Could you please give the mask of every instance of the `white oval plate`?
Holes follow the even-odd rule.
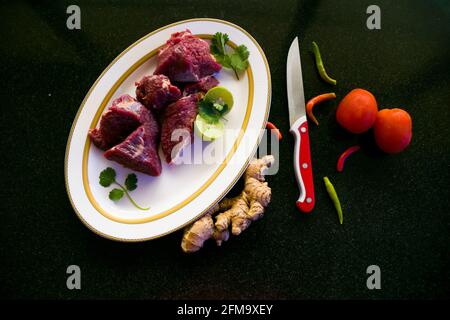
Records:
[[[156,238],[177,230],[197,219],[212,206],[222,199],[239,178],[253,156],[261,137],[261,131],[265,126],[269,113],[271,97],[271,84],[269,67],[263,51],[253,37],[240,27],[222,20],[201,18],[182,21],[161,28],[147,35],[133,44],[119,55],[98,78],[85,97],[75,118],[68,140],[65,159],[65,171],[66,189],[75,212],[84,224],[95,233],[107,238],[120,241],[142,241]],[[196,137],[193,145],[189,148],[194,164],[168,165],[162,156],[162,173],[158,178],[138,173],[138,188],[130,194],[140,206],[151,206],[150,210],[142,211],[133,207],[126,197],[117,202],[109,201],[108,194],[112,187],[104,188],[99,185],[98,177],[100,172],[107,167],[113,167],[117,173],[117,181],[123,182],[127,174],[133,171],[104,158],[101,150],[92,145],[87,137],[89,129],[96,127],[101,116],[115,98],[125,93],[135,96],[134,82],[147,74],[152,74],[156,64],[156,54],[172,33],[190,28],[192,33],[207,39],[217,32],[227,33],[234,44],[244,44],[250,53],[248,70],[237,80],[231,71],[224,69],[216,75],[222,86],[227,87],[233,94],[235,102],[232,110],[226,117],[226,135],[222,138],[210,143],[203,142]],[[223,146],[223,155],[218,157],[218,161],[205,163],[202,159],[209,147],[221,142]]]

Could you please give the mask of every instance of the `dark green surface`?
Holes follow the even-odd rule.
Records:
[[[450,9],[447,1],[378,1],[382,14],[382,31],[369,31],[365,26],[367,6],[373,1],[222,1],[213,5],[208,1],[95,1],[49,2],[45,5],[15,2],[1,7],[1,32],[2,161],[0,286],[2,297],[17,298],[361,298],[449,298],[449,236],[450,218],[449,193],[450,23]],[[218,249],[211,242],[198,254],[187,256],[181,253],[179,232],[157,240],[138,244],[117,243],[98,237],[81,224],[74,213],[65,192],[63,168],[66,142],[73,119],[84,96],[103,69],[128,45],[157,28],[176,21],[195,17],[213,17],[228,20],[242,26],[259,41],[269,60],[272,77],[273,95],[270,120],[278,125],[285,136],[280,147],[280,172],[267,180],[273,188],[273,200],[265,218],[251,226],[248,231]],[[285,63],[288,47],[296,34],[300,38],[306,98],[335,89],[319,80],[309,48],[312,39],[318,42],[329,74],[338,80],[336,92],[340,98],[354,87],[362,87],[374,92],[381,107],[402,107],[413,117],[414,134],[411,146],[403,153],[391,156],[382,155],[373,147],[370,134],[359,138],[365,149],[350,158],[342,175],[335,172],[335,162],[341,151],[359,140],[337,128],[334,118],[336,103],[325,103],[315,111],[321,127],[311,126],[311,148],[315,178],[317,204],[313,215],[296,212],[294,204],[297,194],[292,165],[293,138],[288,134],[288,117],[285,81]],[[344,211],[344,225],[340,226],[322,182],[323,175],[328,175],[339,193]],[[66,6],[73,3],[79,4],[82,11],[82,31],[66,30]],[[82,268],[82,291],[66,290],[66,267],[75,263]],[[382,273],[382,290],[371,291],[366,288],[366,267],[373,264],[380,265]]]

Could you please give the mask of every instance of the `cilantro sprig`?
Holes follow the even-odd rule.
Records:
[[[201,117],[209,123],[216,123],[222,119],[224,114],[226,114],[228,110],[228,105],[226,104],[222,105],[205,99],[198,101],[198,112]]]
[[[210,48],[211,53],[213,54],[219,64],[220,64],[225,68],[232,69],[234,72],[238,80],[239,80],[238,72],[246,70],[249,64],[248,59],[250,53],[245,45],[240,45],[233,50],[233,52],[227,52],[226,45],[229,40],[229,35],[219,32],[214,34],[214,35],[211,41]]]
[[[113,201],[117,201],[121,199],[125,194],[132,204],[137,208],[141,210],[148,210],[151,208],[144,208],[138,205],[132,198],[129,193],[137,188],[137,184],[138,180],[136,174],[132,173],[127,176],[125,181],[124,186],[116,181],[116,173],[114,169],[110,167],[108,167],[101,172],[99,176],[99,184],[105,188],[110,186],[113,184],[117,185],[120,188],[115,188],[109,192],[109,199]]]

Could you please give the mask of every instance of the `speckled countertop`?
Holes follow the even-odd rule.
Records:
[[[449,278],[450,208],[449,202],[450,128],[450,7],[447,1],[377,1],[382,13],[381,30],[371,31],[366,28],[366,9],[371,1],[213,1],[187,1],[76,1],[82,12],[82,30],[71,31],[66,28],[66,8],[74,1],[41,1],[47,5],[30,2],[14,2],[0,5],[1,58],[2,136],[1,145],[2,165],[0,277],[3,298],[275,298],[289,299],[306,298],[449,298]],[[196,17],[210,17],[228,20],[243,27],[255,37],[266,53],[271,69],[273,92],[270,120],[278,125],[284,134],[280,149],[280,171],[267,179],[273,189],[273,199],[265,218],[218,249],[211,243],[198,254],[186,256],[179,250],[180,232],[149,242],[137,244],[116,243],[96,236],[77,220],[66,194],[63,171],[66,142],[73,119],[84,96],[103,69],[128,45],[157,28],[176,21]],[[348,135],[335,124],[336,102],[326,103],[315,111],[321,127],[311,126],[311,149],[315,178],[317,204],[313,215],[304,215],[296,211],[294,204],[297,194],[292,165],[293,138],[288,134],[288,116],[285,80],[285,60],[290,43],[297,34],[300,40],[306,98],[334,89],[340,98],[354,87],[364,87],[375,94],[381,107],[402,107],[413,117],[413,142],[406,152],[393,156],[382,155],[373,145],[370,134],[359,137]],[[335,89],[320,80],[315,70],[309,45],[313,39],[319,43],[329,73],[339,81]],[[346,222],[341,227],[321,180],[326,174],[333,180],[342,202]],[[364,150],[351,157],[343,174],[335,173],[335,159],[346,147],[358,141],[362,143]],[[82,291],[66,289],[66,267],[75,263],[82,268]],[[382,290],[366,289],[366,267],[374,264],[381,267]]]

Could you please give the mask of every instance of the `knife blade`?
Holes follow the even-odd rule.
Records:
[[[295,139],[294,154],[294,171],[300,193],[296,203],[297,208],[301,211],[306,213],[311,212],[314,207],[315,202],[313,176],[310,152],[309,132],[306,113],[302,73],[298,37],[296,37],[291,44],[288,54],[287,63],[287,87],[288,103],[290,126],[290,131],[293,135]]]

